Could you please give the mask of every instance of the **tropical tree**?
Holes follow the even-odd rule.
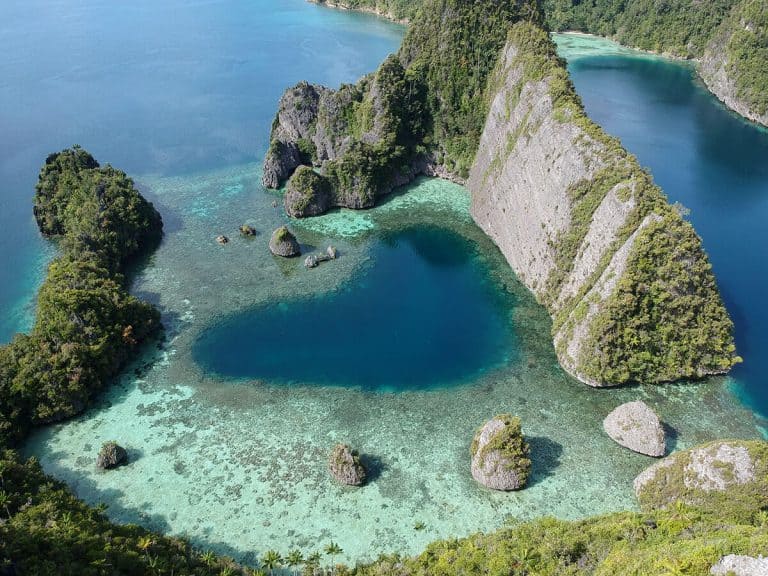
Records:
[[[9,520],[11,519],[11,514],[9,509],[10,499],[10,495],[4,491],[0,491],[0,504],[4,509],[6,513]]]
[[[274,574],[274,570],[280,568],[282,564],[283,559],[279,552],[272,550],[268,550],[262,558],[262,562],[265,568],[269,570],[271,575]]]
[[[318,572],[319,567],[322,556],[320,552],[316,551],[308,555],[305,561],[306,572],[313,575]]]
[[[286,562],[288,566],[292,568],[292,571],[295,576],[298,574],[298,568],[304,561],[303,555],[300,550],[296,549],[292,549],[288,554],[286,558]]]
[[[335,557],[343,552],[343,549],[337,544],[332,541],[324,548],[325,553],[331,557],[332,566],[331,571],[332,575],[335,571],[335,560],[334,562]]]

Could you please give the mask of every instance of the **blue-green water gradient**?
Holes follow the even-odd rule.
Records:
[[[32,301],[53,250],[39,237],[32,217],[31,202],[38,171],[48,154],[78,142],[99,160],[119,167],[133,176],[150,174],[170,176],[217,169],[260,160],[265,150],[278,98],[286,87],[304,79],[334,86],[373,71],[386,55],[397,50],[404,28],[366,15],[324,9],[301,0],[137,0],[123,3],[110,0],[27,0],[0,2],[0,184],[0,342],[8,341],[16,331],[28,330],[33,316]],[[167,223],[173,226],[173,215],[164,213]]]
[[[386,233],[371,250],[371,263],[342,289],[322,296],[272,304],[236,314],[205,330],[192,348],[196,359],[207,369],[222,376],[288,383],[293,382],[354,386],[364,390],[391,391],[432,388],[476,380],[483,372],[509,361],[516,351],[508,309],[510,295],[497,289],[469,240],[445,229],[427,226]]]

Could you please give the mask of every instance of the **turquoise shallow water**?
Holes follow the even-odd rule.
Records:
[[[2,179],[23,184],[3,199],[25,215],[38,163],[48,150],[78,140],[100,158],[129,170],[163,212],[167,234],[162,246],[135,278],[133,290],[161,308],[168,338],[131,366],[91,411],[74,420],[37,431],[25,449],[89,503],[107,503],[109,517],[187,536],[201,548],[213,548],[248,561],[270,548],[314,550],[334,539],[344,550],[342,561],[366,560],[385,552],[416,553],[431,540],[495,528],[511,520],[549,514],[569,519],[634,506],[630,481],[651,459],[623,450],[601,432],[601,419],[619,403],[641,397],[655,407],[670,428],[672,449],[724,436],[757,437],[762,422],[736,402],[729,379],[715,378],[699,384],[595,391],[574,381],[559,368],[553,351],[548,317],[513,275],[500,253],[470,220],[468,194],[461,186],[425,179],[366,212],[343,211],[290,224],[304,247],[337,246],[341,258],[307,271],[300,260],[275,259],[266,248],[271,230],[287,222],[276,194],[260,188],[260,165],[276,100],[284,87],[304,77],[334,85],[370,70],[400,41],[402,29],[372,17],[322,9],[299,0],[136,3],[127,6],[93,0],[82,10],[53,9],[31,45],[18,31],[43,3],[0,8],[6,38],[23,47],[0,65],[13,90],[0,92],[13,107],[0,107],[2,117],[20,136],[16,163],[4,161]],[[223,376],[207,371],[195,360],[194,345],[205,331],[257,310],[292,309],[307,301],[335,302],[348,290],[377,279],[377,271],[397,269],[387,262],[386,240],[409,232],[447,240],[434,248],[441,257],[448,245],[454,274],[491,307],[487,314],[510,319],[503,357],[486,358],[481,370],[461,373],[458,386],[394,391],[381,387],[341,386],[338,375],[323,382],[298,380],[289,386],[258,375]],[[519,414],[533,450],[533,475],[528,489],[511,495],[486,491],[471,480],[468,451],[473,432],[483,421],[501,411]],[[339,440],[353,443],[372,466],[373,482],[359,490],[335,486],[325,469],[328,451]],[[115,473],[100,473],[93,464],[100,443],[112,439],[128,447],[131,463]],[[307,348],[328,346],[324,327],[305,327],[292,344]],[[25,103],[19,94],[36,94],[46,85],[73,104],[64,111],[47,91]],[[258,229],[255,239],[241,239],[235,231],[244,221]],[[429,259],[413,250],[408,266],[428,268]],[[29,220],[19,219],[17,238],[33,238]],[[56,65],[37,74],[29,64],[50,57]],[[44,262],[46,256],[29,240],[22,249]],[[213,241],[222,232],[233,240],[224,247]],[[21,280],[6,270],[6,282],[19,288]],[[3,112],[14,107],[33,110],[19,116]],[[94,50],[96,40],[107,43],[103,53]],[[9,243],[0,253],[10,263]]]

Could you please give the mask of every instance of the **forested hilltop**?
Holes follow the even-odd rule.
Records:
[[[593,0],[586,2],[575,0],[542,0],[549,26],[553,31],[576,30],[610,37],[625,45],[686,58],[701,60],[700,73],[712,92],[730,107],[749,119],[768,125],[768,3],[763,0],[636,0]]]
[[[546,24],[553,31],[581,31],[612,38],[627,46],[701,61],[699,72],[710,90],[729,107],[749,119],[768,126],[768,3],[762,0],[666,0],[662,2],[655,0],[542,0]],[[398,21],[411,21],[425,0],[311,0],[325,5],[370,11]]]

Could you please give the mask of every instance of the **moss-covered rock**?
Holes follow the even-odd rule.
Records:
[[[96,464],[98,468],[106,470],[115,468],[122,465],[126,464],[128,459],[127,451],[122,447],[113,441],[108,441],[103,444],[97,456]]]
[[[292,257],[299,256],[301,252],[300,246],[295,236],[289,230],[286,226],[281,226],[274,231],[269,242],[269,250],[275,255],[283,257]]]
[[[485,486],[497,490],[518,490],[525,486],[530,472],[531,464],[529,457],[530,449],[522,434],[520,419],[506,413],[495,417],[485,423],[476,433],[471,446],[471,471],[474,479]]]
[[[676,503],[692,505],[715,512],[724,517],[740,519],[749,518],[760,510],[768,508],[768,441],[721,440],[709,443],[687,450],[674,453],[645,470],[634,481],[635,492],[642,507],[649,510],[664,508]]]
[[[285,209],[290,216],[298,218],[318,215],[327,211],[332,204],[332,192],[328,179],[307,166],[299,166],[289,180],[286,187],[285,200]]]
[[[366,471],[360,460],[359,453],[348,445],[339,443],[334,447],[329,457],[328,464],[329,471],[335,480],[342,484],[353,486],[360,486],[366,482]]]

